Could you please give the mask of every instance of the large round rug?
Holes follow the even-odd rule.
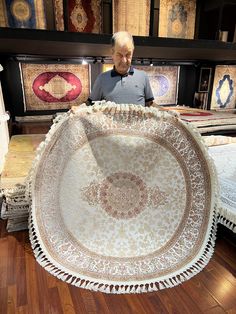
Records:
[[[39,152],[34,165],[34,176],[32,182],[32,206],[30,220],[30,232],[32,245],[38,262],[50,272],[59,278],[80,287],[111,293],[128,293],[152,291],[177,285],[200,271],[208,262],[213,252],[215,233],[215,201],[216,185],[214,171],[205,146],[201,143],[200,135],[177,117],[166,112],[132,105],[116,105],[112,103],[103,103],[81,109],[75,114],[70,112],[63,115],[55,122]]]

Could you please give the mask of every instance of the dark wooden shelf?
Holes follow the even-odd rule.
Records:
[[[110,57],[110,43],[111,35],[107,34],[76,33],[42,30],[0,28],[0,56],[18,56],[22,55],[33,56],[42,56],[56,58],[61,58],[92,57],[99,56]],[[135,36],[135,46],[134,57],[139,58],[153,58],[161,60],[180,60],[191,61],[200,60],[225,62],[236,61],[236,43],[227,43],[219,41],[209,40],[193,40]]]

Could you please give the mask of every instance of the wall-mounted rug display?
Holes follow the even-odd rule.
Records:
[[[60,31],[64,31],[64,22],[63,5],[63,0],[54,0],[54,8],[55,24],[56,30]]]
[[[160,0],[159,28],[158,36],[161,37],[179,38],[192,39],[194,38],[195,19],[196,9],[196,0]]]
[[[33,166],[31,187],[32,201],[29,223],[31,241],[37,261],[51,273],[64,281],[80,287],[110,293],[137,293],[157,290],[177,285],[196,274],[206,265],[213,253],[216,228],[215,224],[217,183],[214,167],[199,134],[175,116],[164,111],[135,105],[117,105],[113,103],[98,102],[93,106],[81,108],[75,114],[68,112],[60,115],[47,135],[47,139],[41,146]]]
[[[179,67],[177,66],[135,66],[135,68],[142,70],[146,72],[149,78],[154,97],[154,101],[159,105],[172,104],[176,104],[177,100],[178,79]]]
[[[101,33],[102,18],[101,9],[101,0],[67,0],[68,12],[68,30],[74,32],[99,33]]]
[[[89,76],[89,65],[73,64],[23,64],[22,62],[21,67],[23,88],[25,105],[25,111],[40,110],[49,110],[68,109],[73,105],[79,104],[85,102],[88,98],[90,89]]]
[[[124,0],[113,0],[112,4],[113,10],[113,33],[119,31],[129,31],[132,35],[143,36],[149,36],[150,14],[150,0],[132,0],[128,1]]]
[[[236,66],[234,65],[219,65],[217,66],[216,66],[214,78],[213,88],[211,100],[211,109],[226,109],[235,108],[236,96]]]
[[[45,29],[46,27],[45,13],[44,4],[43,0],[0,0],[0,27],[24,28],[41,29]]]

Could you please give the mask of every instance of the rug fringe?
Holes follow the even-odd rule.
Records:
[[[177,119],[184,125],[188,124],[188,129],[196,140],[197,140],[208,163],[213,185],[212,189],[214,206],[212,216],[209,218],[212,223],[211,228],[208,232],[208,241],[202,253],[192,265],[169,278],[162,278],[145,283],[141,282],[128,282],[124,285],[116,282],[99,280],[96,282],[94,278],[84,278],[78,276],[73,273],[69,273],[62,265],[55,265],[52,261],[52,257],[43,251],[43,245],[40,241],[34,226],[34,218],[31,205],[29,220],[29,232],[31,244],[37,261],[41,265],[50,273],[60,279],[75,286],[96,291],[100,291],[106,293],[120,294],[131,293],[139,293],[156,291],[176,286],[198,274],[207,264],[212,256],[214,249],[216,234],[216,230],[217,222],[223,220],[221,218],[217,220],[218,208],[216,200],[219,193],[216,170],[212,158],[208,155],[207,148],[198,130],[191,125],[180,120],[176,114],[172,114]],[[133,114],[142,119],[149,117],[157,117],[163,119],[170,119],[170,113],[165,112],[152,107],[144,109],[134,105],[118,105],[108,102],[96,102],[94,106],[81,108],[79,112],[84,112],[87,114],[98,111],[103,111],[114,115],[121,110],[124,115],[129,114]],[[26,185],[29,199],[32,197],[32,188],[34,180],[34,174],[39,164],[40,158],[46,147],[53,137],[53,135],[60,126],[71,116],[76,116],[77,113],[68,112],[57,117],[46,137],[45,141],[40,144],[37,151],[37,155],[33,163]]]

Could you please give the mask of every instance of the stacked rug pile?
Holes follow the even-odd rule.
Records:
[[[220,189],[220,200],[218,208],[219,214],[218,221],[222,224],[236,233],[236,158],[235,160],[236,152],[236,137],[216,136],[208,136],[205,140],[207,145],[209,146],[209,151],[210,155],[213,159],[216,166]]]
[[[214,133],[212,132],[235,131],[236,129],[236,114],[229,111],[222,111],[206,110],[193,108],[182,106],[178,106],[174,107],[165,107],[166,110],[172,110],[180,114],[180,118],[184,121],[189,122],[197,128],[201,134]]]
[[[37,146],[45,139],[45,134],[33,134],[29,135],[16,135],[11,137],[9,146],[9,150],[6,157],[3,171],[1,175],[1,197],[2,201],[1,216],[2,219],[7,219],[7,229],[9,232],[27,229],[28,227],[29,206],[31,201],[29,184],[30,184],[30,172],[35,155]]]

